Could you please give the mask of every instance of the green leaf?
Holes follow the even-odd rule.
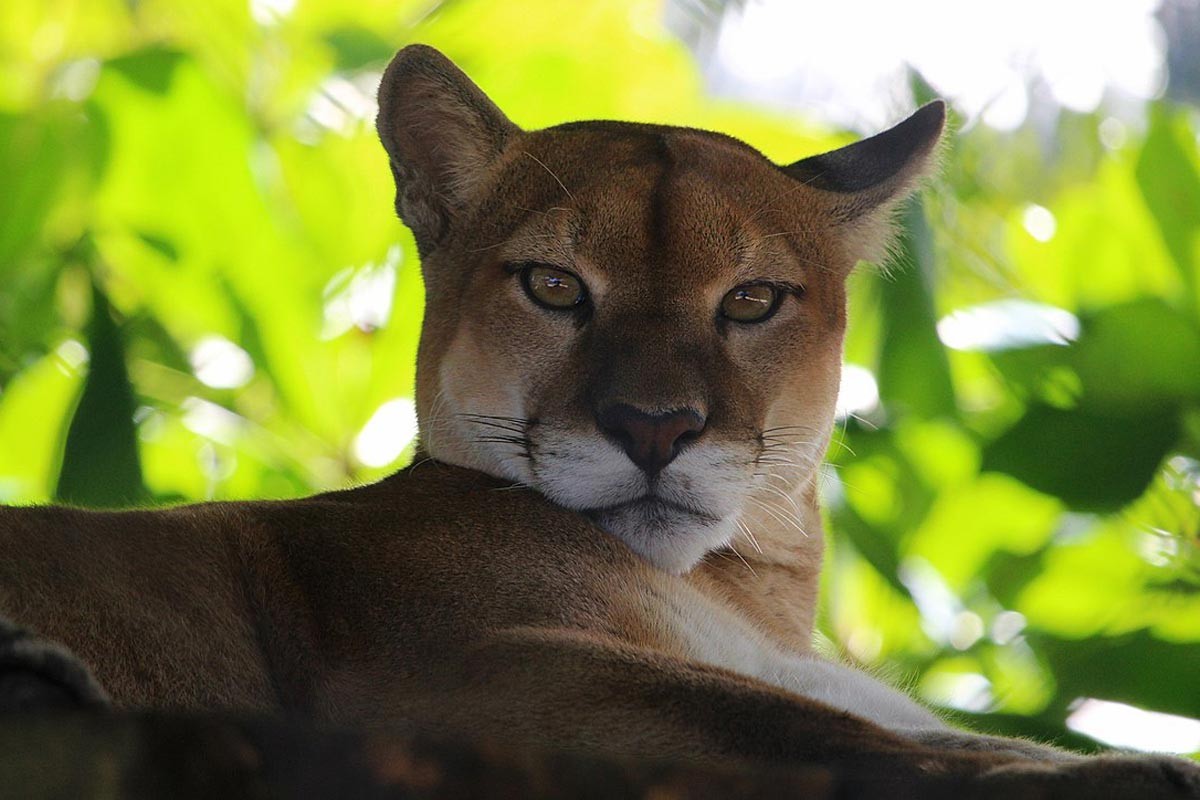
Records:
[[[18,271],[21,256],[44,242],[43,228],[47,218],[71,191],[81,195],[91,188],[91,181],[106,167],[110,142],[107,122],[102,111],[91,104],[86,105],[83,114],[78,107],[62,103],[49,103],[35,112],[24,116],[0,115],[0,236],[0,280],[8,280],[8,273]]]
[[[912,202],[904,214],[904,231],[900,241],[896,272],[891,278],[880,281],[882,316],[882,338],[877,372],[881,397],[886,407],[924,417],[953,416],[956,412],[956,402],[945,351],[938,337],[932,287],[933,265],[931,234],[920,205]]]
[[[46,502],[52,495],[60,464],[61,445],[70,415],[76,403],[83,380],[73,364],[62,356],[76,349],[73,342],[37,360],[0,388],[0,502],[11,503]]]
[[[1073,641],[1031,634],[1031,642],[1046,658],[1059,682],[1060,696],[1067,699],[1084,696],[1125,703],[1152,710],[1200,718],[1200,672],[1195,668],[1200,662],[1200,645],[1193,643],[1176,644],[1160,640],[1143,631],[1117,637],[1095,637]]]
[[[1193,309],[1200,309],[1200,261],[1196,250],[1200,229],[1200,171],[1194,153],[1196,148],[1194,137],[1183,113],[1172,114],[1163,105],[1155,105],[1152,110],[1148,134],[1137,164],[1136,173],[1138,185],[1160,231],[1167,248],[1182,274],[1190,290]]]
[[[97,284],[93,284],[93,310],[87,333],[90,350],[90,368],[68,432],[55,499],[73,504],[96,507],[113,507],[129,505],[146,499],[147,494],[143,484],[136,433],[133,421],[134,399],[127,371],[121,334],[112,316],[107,297]]]
[[[1080,338],[1069,346],[1043,345],[988,354],[1007,379],[1056,405],[1077,404],[1104,414],[1137,416],[1146,406],[1165,407],[1200,401],[1200,328],[1192,320],[1159,298],[1146,298],[1103,308],[1082,318]]]
[[[1027,190],[1010,212],[1006,240],[1015,280],[1022,296],[1070,310],[1094,309],[1147,296],[1179,297],[1185,289],[1180,270],[1163,242],[1159,226],[1142,197],[1128,159],[1111,157],[1102,160],[1091,179],[1071,181],[1045,201],[1057,224],[1049,241],[1035,238],[1023,224],[1030,194]],[[1062,142],[1059,146],[1064,150],[1073,149],[1074,143]],[[988,247],[987,240],[972,242],[979,247]],[[995,199],[981,202],[985,207]]]
[[[184,54],[176,50],[160,47],[149,47],[107,62],[106,68],[114,70],[139,87],[154,94],[165,95],[168,91],[177,66],[184,58]]]
[[[4,173],[3,189],[0,193],[0,278],[13,265],[15,257],[36,241],[45,217],[52,206],[66,165],[66,159],[61,142],[56,142],[44,121],[35,117],[20,118],[0,113],[0,171]]]
[[[165,237],[143,231],[135,231],[135,235],[144,243],[151,248],[156,251],[169,261],[174,262],[179,260],[180,256],[179,250],[171,240]]]
[[[1183,401],[1200,400],[1200,332],[1195,323],[1159,299],[1148,298],[1104,309],[1084,319],[1082,336],[1066,354],[1081,380],[1083,403],[1096,409],[1137,411],[1148,405],[1166,405]]]
[[[1178,413],[1172,408],[1148,408],[1138,415],[1106,415],[1082,409],[1066,410],[1044,406],[1034,406],[1012,427],[984,449],[983,470],[1010,474],[1033,488],[1059,498],[1075,509],[1091,511],[1115,510],[1140,496],[1151,482],[1162,460],[1170,451],[1178,436]]]
[[[839,535],[845,537],[859,553],[893,589],[907,597],[909,591],[899,579],[899,559],[895,542],[886,533],[864,520],[851,509],[844,509],[837,517],[837,530]]]
[[[395,52],[396,46],[372,31],[359,27],[342,27],[327,33],[324,38],[326,42],[335,52],[335,68],[342,71],[356,71],[372,65],[385,63]]]
[[[1002,554],[1016,554],[1027,557],[1040,552],[1053,535],[1062,509],[1059,503],[1036,492],[1007,476],[989,473],[959,487],[948,488],[939,492],[930,511],[915,529],[906,549],[907,554],[923,558],[935,567],[949,586],[955,591],[964,592],[982,576],[990,580]]]

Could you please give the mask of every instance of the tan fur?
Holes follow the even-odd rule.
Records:
[[[844,278],[862,254],[864,226],[877,230],[923,169],[942,121],[912,141],[895,169],[866,189],[843,190],[817,160],[780,169],[732,138],[684,129],[600,122],[521,132],[445,59],[426,47],[400,52],[381,87],[380,132],[398,181],[397,210],[418,236],[428,300],[418,363],[417,402],[424,448],[414,465],[375,485],[286,502],[213,503],[168,510],[106,513],[56,508],[0,509],[0,613],[74,649],[121,707],[284,710],[371,728],[413,723],[530,745],[611,754],[776,763],[827,762],[898,785],[981,776],[1008,781],[1032,757],[1056,764],[1027,768],[1050,778],[1125,775],[1149,790],[1197,779],[1175,761],[1083,761],[1023,743],[955,733],[906,698],[809,653],[823,540],[817,503],[816,472],[832,426],[845,318]],[[695,408],[707,425],[652,485],[686,495],[703,513],[666,514],[660,533],[681,543],[666,549],[620,514],[591,513],[580,498],[617,473],[637,483],[619,448],[597,432],[596,408],[617,401],[653,411]],[[587,283],[593,301],[585,319],[533,306],[506,266],[526,261],[567,267]],[[754,326],[721,325],[714,315],[725,291],[759,278],[803,285],[770,321]],[[480,440],[506,429],[518,442]],[[685,460],[711,456],[689,477]],[[468,415],[489,415],[499,427],[475,424]],[[710,536],[697,551],[688,536]],[[763,444],[777,428],[778,449]]]

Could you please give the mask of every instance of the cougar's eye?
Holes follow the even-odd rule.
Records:
[[[748,283],[736,287],[728,292],[721,301],[720,312],[725,319],[745,323],[753,323],[765,321],[775,312],[782,297],[782,293],[777,287],[763,283]]]
[[[587,291],[582,281],[572,273],[556,268],[543,265],[525,265],[520,272],[520,280],[525,291],[535,303],[551,310],[570,310],[582,304],[587,298]]]

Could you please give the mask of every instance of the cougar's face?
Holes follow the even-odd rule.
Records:
[[[927,169],[946,118],[943,103],[929,103],[894,128],[850,145],[778,167],[735,139],[691,129],[610,122],[575,123],[537,132],[522,131],[446,57],[424,45],[411,45],[398,52],[381,79],[377,127],[396,182],[396,212],[415,234],[428,298],[417,367],[417,404],[424,450],[435,458],[484,471],[536,489],[557,503],[587,515],[664,571],[686,572],[707,553],[731,541],[744,516],[774,517],[790,541],[796,490],[803,489],[809,515],[815,514],[811,479],[832,427],[844,320],[844,278],[857,258],[879,256],[887,239],[887,216]]]
[[[485,186],[469,223],[424,261],[428,302],[418,374],[418,403],[425,450],[435,458],[488,472],[536,489],[555,502],[585,514],[658,567],[679,574],[737,535],[740,517],[772,495],[812,475],[828,440],[837,391],[844,317],[844,276],[849,268],[818,195],[749,149],[723,137],[684,129],[588,122],[525,135],[508,147],[493,180]]]

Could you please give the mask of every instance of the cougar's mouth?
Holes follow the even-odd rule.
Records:
[[[649,563],[668,573],[683,574],[700,562],[708,552],[727,543],[734,537],[744,497],[746,454],[740,446],[707,444],[689,448],[659,474],[650,477],[618,447],[591,434],[582,435],[570,428],[542,425],[533,439],[528,458],[521,463],[521,482],[546,496],[552,502],[581,514],[602,530],[620,540]]]
[[[611,515],[628,510],[644,510],[652,513],[656,511],[669,511],[697,518],[707,523],[713,523],[720,522],[722,518],[705,510],[690,506],[652,494],[649,494],[611,505],[586,509],[582,512],[597,522],[607,515]]]
[[[582,512],[598,526],[624,542],[628,547],[658,568],[677,575],[687,572],[710,550],[724,543],[732,536],[735,524],[731,519],[715,515],[711,512],[655,495],[644,495],[621,503],[589,509]]]

